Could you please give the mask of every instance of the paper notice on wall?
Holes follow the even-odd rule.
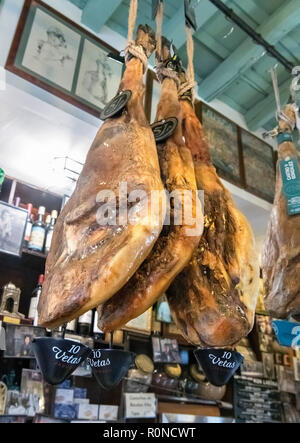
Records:
[[[125,418],[129,419],[130,418],[155,418],[157,409],[157,401],[154,393],[147,393],[146,394],[140,393],[125,393]]]

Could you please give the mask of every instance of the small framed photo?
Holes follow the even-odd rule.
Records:
[[[256,315],[256,318],[257,330],[260,334],[264,334],[273,335],[273,330],[272,326],[271,317],[262,315]]]
[[[275,379],[275,371],[274,358],[273,353],[264,353],[263,351],[262,356],[262,357],[264,372],[264,378],[269,379]]]
[[[4,358],[34,358],[34,355],[31,342],[33,338],[46,336],[46,329],[41,327],[37,327],[20,325],[6,324],[6,349],[4,352]]]
[[[6,405],[6,415],[22,415],[29,416],[33,417],[35,414],[40,412],[39,401],[39,397],[33,394],[29,393],[19,392],[21,391],[8,390]]]
[[[288,367],[276,365],[276,376],[278,381],[279,389],[280,391],[287,392],[293,394],[295,394],[295,385],[294,372],[292,368],[288,368]]]
[[[258,335],[259,337],[259,347],[260,351],[265,352],[273,352],[273,338],[271,335],[259,333]]]
[[[21,393],[28,393],[33,394],[39,398],[39,412],[43,412],[45,408],[45,403],[44,392],[43,379],[41,371],[23,368],[21,378]]]
[[[182,363],[181,357],[179,352],[178,343],[176,339],[163,338],[157,337],[152,337],[153,358],[154,362],[167,363]]]
[[[22,252],[22,248],[25,231],[26,223],[28,212],[21,208],[10,205],[1,201],[0,204],[0,252],[1,252],[17,256],[21,256]]]
[[[160,341],[160,337],[153,336],[152,338],[152,342],[153,358],[154,362],[161,362],[161,350]]]
[[[127,331],[136,332],[142,334],[149,335],[151,334],[152,318],[152,307],[151,307],[141,315],[127,323],[122,329]]]

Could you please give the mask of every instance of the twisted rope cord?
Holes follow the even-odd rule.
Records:
[[[193,60],[194,52],[194,44],[192,34],[192,29],[187,26],[186,25],[187,45],[187,51],[188,65],[187,69],[186,74],[187,81],[181,85],[178,92],[180,98],[181,97],[188,91],[191,90],[192,96],[192,100],[194,103],[194,94],[195,96],[194,89],[196,85],[197,87],[197,82],[195,81],[194,70]]]
[[[138,0],[130,0],[129,16],[128,21],[128,43],[125,49],[125,60],[126,64],[129,60],[131,54],[132,55],[140,60],[143,64],[144,73],[146,71],[148,62],[147,57],[142,47],[135,44],[135,42],[133,39],[133,33],[135,25],[137,14],[138,4]]]
[[[167,68],[164,66],[164,62],[158,62],[156,66],[156,71],[159,82],[162,82],[164,77],[166,77],[170,78],[175,81],[177,88],[179,88],[180,84],[177,73],[171,69]]]
[[[162,2],[159,2],[156,17],[156,46],[156,57],[159,61],[160,60],[162,49],[162,33],[163,17],[164,7]]]
[[[127,63],[129,60],[130,54],[137,58],[143,63],[144,71],[145,72],[147,68],[148,62],[147,56],[146,55],[142,47],[143,46],[137,46],[134,41],[129,41],[126,48],[125,49],[125,62]]]
[[[129,13],[128,24],[128,42],[131,42],[133,39],[133,33],[135,25],[137,13],[138,4],[138,0],[131,0],[130,3]]]

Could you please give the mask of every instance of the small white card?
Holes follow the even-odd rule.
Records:
[[[99,420],[114,421],[116,421],[118,418],[118,406],[112,405],[100,405],[99,410]]]
[[[74,392],[73,389],[67,389],[57,388],[56,390],[55,403],[64,404],[68,404],[73,403],[74,396]]]
[[[125,393],[125,418],[156,418],[157,402],[155,394],[151,393]]]
[[[98,417],[99,405],[93,404],[88,404],[81,403],[78,407],[78,414],[77,418],[79,419],[94,420],[98,420]]]

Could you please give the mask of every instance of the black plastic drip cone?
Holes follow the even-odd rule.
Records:
[[[122,350],[114,349],[93,349],[88,361],[92,369],[92,371],[96,379],[100,386],[108,390],[115,388],[126,374],[128,370],[132,364],[134,360],[135,354],[131,352]]]
[[[198,363],[201,367],[209,382],[216,386],[221,386],[226,384],[235,373],[242,363],[244,358],[241,354],[236,351],[223,349],[218,349],[211,348],[207,349],[198,349],[193,352],[196,358]]]
[[[32,345],[34,353],[41,371],[44,379],[50,384],[55,385],[62,383],[88,356],[91,352],[90,348],[76,341],[62,338],[41,337],[32,339]]]

